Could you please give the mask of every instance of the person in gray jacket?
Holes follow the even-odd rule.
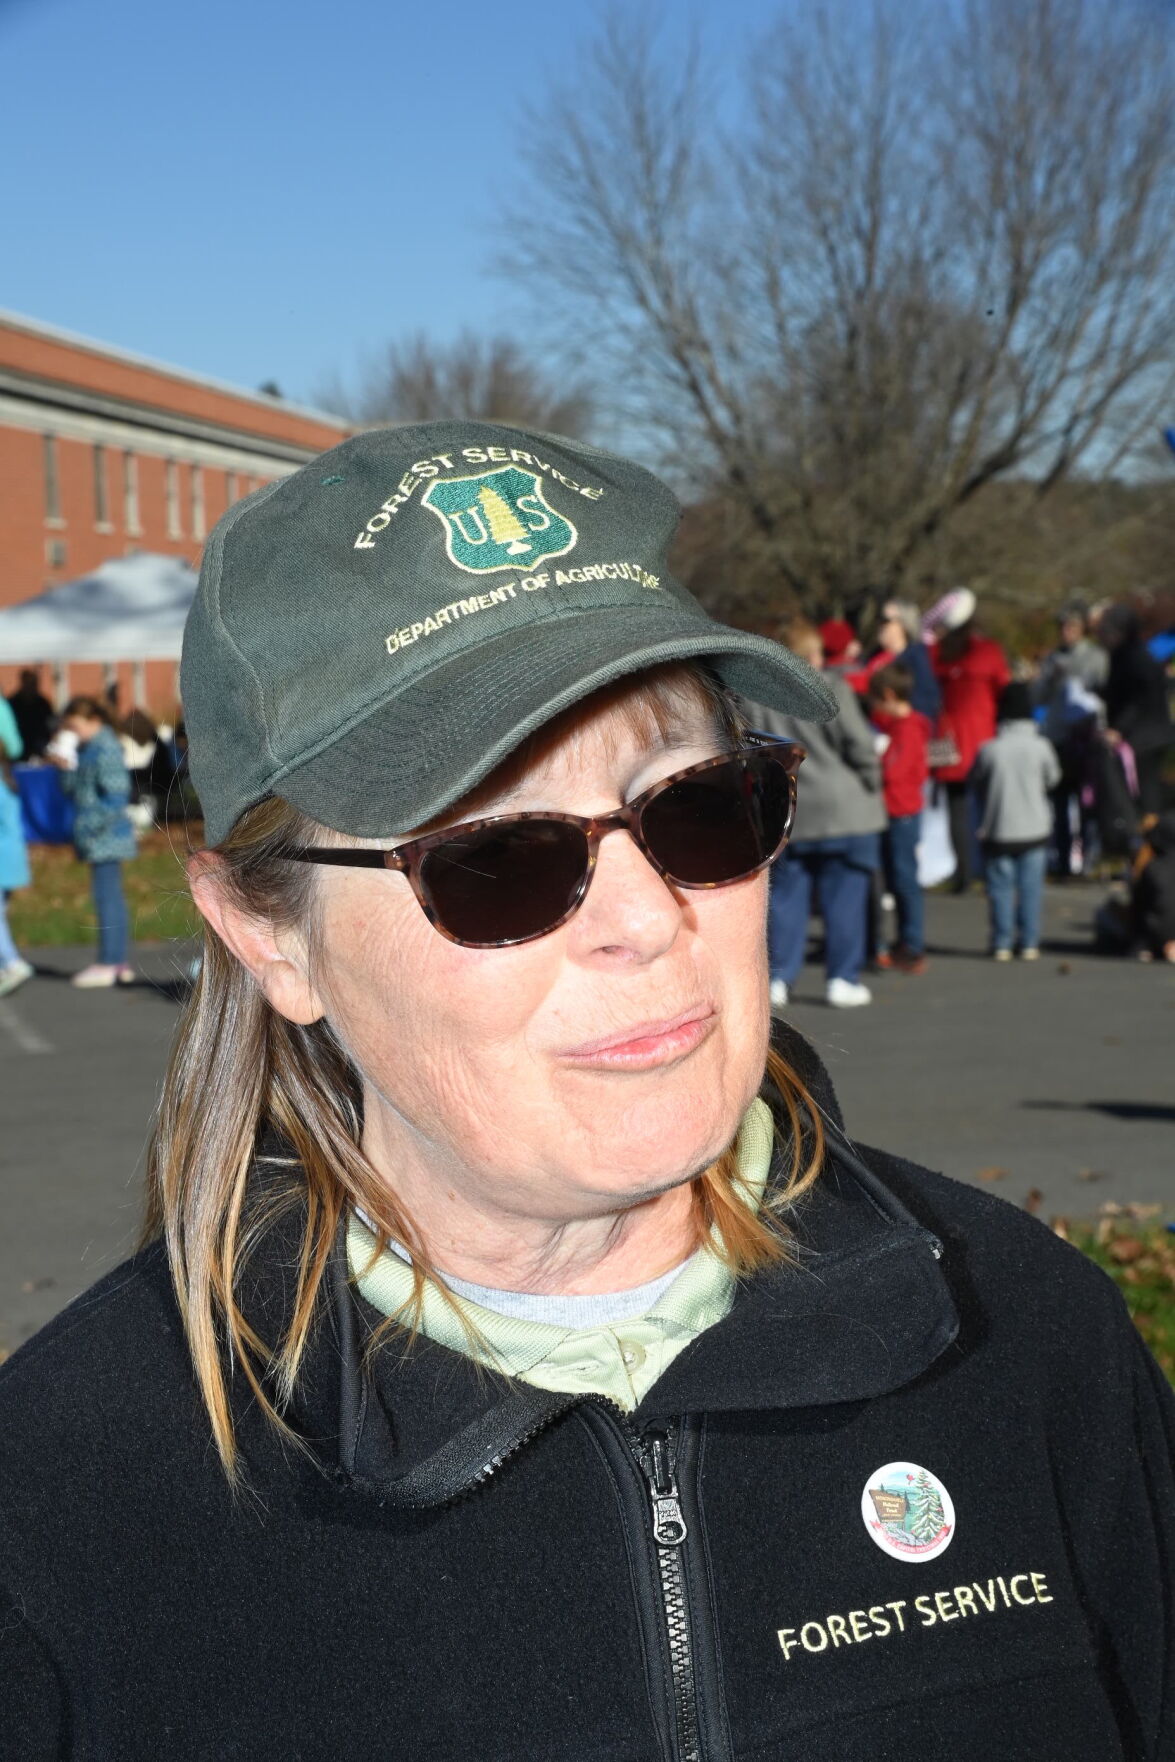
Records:
[[[982,808],[979,836],[985,859],[985,883],[988,895],[993,957],[998,961],[1010,961],[1017,938],[1021,959],[1038,959],[1047,847],[1052,833],[1052,804],[1049,793],[1060,783],[1061,767],[1053,744],[1042,735],[1032,717],[1031,693],[1027,684],[1013,683],[1004,688],[999,701],[997,736],[980,747],[972,777]]]
[[[838,675],[825,673],[825,682],[838,700],[838,715],[826,724],[812,723],[750,705],[754,726],[779,737],[800,742],[807,750],[791,842],[772,873],[769,922],[772,1007],[784,1007],[803,963],[813,892],[823,917],[825,930],[826,1001],[834,1007],[857,1007],[871,1002],[871,992],[859,979],[866,956],[867,916],[871,876],[880,863],[880,834],[887,824],[874,734],[852,689]],[[803,624],[789,633],[788,646],[814,667],[823,667],[823,650],[818,630]]]
[[[1075,718],[1072,687],[1077,685],[1084,694],[1104,694],[1109,672],[1109,658],[1104,648],[1089,636],[1089,611],[1083,602],[1073,600],[1058,612],[1058,644],[1043,661],[1032,688],[1035,704],[1047,710],[1043,732],[1058,747],[1066,736]]]

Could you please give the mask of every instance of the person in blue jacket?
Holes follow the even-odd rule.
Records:
[[[72,798],[75,806],[74,843],[79,857],[90,865],[99,939],[98,959],[74,976],[71,984],[80,989],[106,987],[133,981],[134,972],[127,959],[129,934],[128,913],[122,885],[121,864],[136,855],[135,837],[126,809],[131,790],[130,777],[105,706],[91,697],[75,697],[66,707],[62,725],[77,736],[79,743],[76,769],[69,769],[61,760],[63,790]]]
[[[23,745],[15,716],[7,700],[0,698],[0,997],[6,996],[33,976],[33,966],[22,958],[11,935],[7,920],[7,895],[16,889],[28,885],[30,876],[26,847],[22,828],[19,799],[10,772],[11,762],[22,757]]]

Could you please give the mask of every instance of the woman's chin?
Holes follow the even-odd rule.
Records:
[[[644,1129],[634,1120],[628,1136],[592,1140],[590,1164],[581,1170],[575,1184],[604,1198],[635,1206],[688,1182],[714,1163],[728,1146],[738,1129],[737,1118],[729,1128],[723,1119],[695,1123],[693,1130],[683,1130],[682,1119],[668,1120],[658,1117]]]

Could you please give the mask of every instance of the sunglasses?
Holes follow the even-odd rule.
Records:
[[[463,946],[483,948],[512,946],[542,937],[564,924],[581,905],[591,880],[601,839],[608,833],[625,829],[662,878],[684,888],[714,888],[746,878],[770,864],[782,851],[794,820],[797,770],[805,755],[803,746],[752,734],[733,753],[699,763],[666,777],[616,811],[592,818],[542,811],[475,819],[409,841],[392,850],[301,848],[283,853],[292,860],[319,864],[393,869],[405,874],[427,918],[444,937]]]

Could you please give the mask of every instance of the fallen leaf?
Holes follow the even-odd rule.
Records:
[[[1125,1208],[1117,1202],[1111,1201],[1106,1201],[1099,1208],[1099,1215],[1106,1218],[1119,1216],[1124,1214]]]
[[[55,1278],[48,1276],[27,1280],[22,1284],[22,1292],[30,1293],[51,1288],[56,1284]]]
[[[1100,1180],[1106,1177],[1107,1171],[1096,1169],[1087,1168],[1079,1171],[1077,1178],[1084,1182],[1092,1182]]]
[[[1144,1204],[1135,1202],[1127,1204],[1125,1208],[1127,1215],[1136,1220],[1144,1220],[1158,1215],[1164,1209],[1160,1203],[1150,1203]]]
[[[1108,1246],[1109,1257],[1119,1265],[1126,1265],[1135,1261],[1146,1252],[1146,1245],[1136,1237],[1118,1236]]]
[[[1071,974],[1072,970],[1071,964],[1067,962],[1059,963],[1056,970],[1059,975],[1067,975]]]
[[[1034,1215],[1038,1212],[1044,1196],[1040,1189],[1033,1187],[1029,1192],[1024,1200],[1023,1209],[1029,1213]]]
[[[1070,1241],[1070,1228],[1069,1221],[1066,1217],[1059,1215],[1049,1219],[1049,1226],[1053,1233],[1063,1240]]]
[[[1006,1168],[998,1166],[988,1166],[977,1171],[976,1178],[982,1182],[989,1183],[1007,1178],[1010,1171]]]

